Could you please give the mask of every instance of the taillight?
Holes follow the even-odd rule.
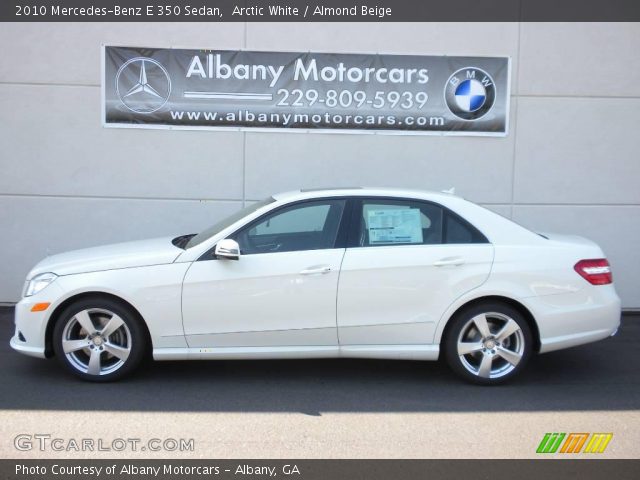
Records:
[[[611,270],[609,263],[606,259],[586,259],[578,262],[574,267],[575,271],[590,283],[593,285],[601,285],[610,284],[613,282]]]

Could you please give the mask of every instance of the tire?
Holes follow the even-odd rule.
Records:
[[[80,300],[65,309],[54,326],[53,335],[53,345],[55,356],[68,371],[86,381],[105,382],[121,379],[135,370],[144,358],[148,343],[146,332],[138,315],[130,308],[117,301],[97,297]]]
[[[504,383],[516,377],[525,366],[531,355],[533,347],[533,339],[530,327],[522,314],[516,309],[504,303],[488,302],[473,306],[464,310],[451,319],[451,323],[447,330],[444,343],[445,357],[450,368],[459,376],[472,383],[484,385],[495,385]]]

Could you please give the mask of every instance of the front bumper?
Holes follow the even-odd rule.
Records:
[[[33,296],[23,298],[16,304],[14,321],[15,325],[15,331],[14,335],[10,341],[10,346],[15,350],[23,354],[39,358],[46,358],[46,346],[45,342],[46,334],[46,328],[50,317],[56,306],[56,302],[62,295],[62,289],[54,282],[41,292]],[[31,312],[33,304],[47,302],[51,304],[45,311],[37,312]]]
[[[20,340],[17,331],[16,334],[11,338],[10,343],[11,347],[18,352],[28,356],[39,358],[46,358],[45,351],[45,347],[38,347],[30,346],[25,342]]]

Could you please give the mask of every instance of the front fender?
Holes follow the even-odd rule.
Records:
[[[169,264],[148,266],[62,276],[57,280],[64,293],[55,303],[56,307],[79,295],[90,293],[104,293],[120,298],[133,306],[140,313],[148,328],[154,348],[178,348],[187,346],[184,336],[181,307],[182,282],[189,263],[173,263]]]

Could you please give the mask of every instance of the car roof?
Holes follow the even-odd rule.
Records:
[[[344,196],[370,196],[415,198],[420,199],[432,200],[458,198],[451,193],[412,189],[391,188],[387,187],[330,187],[326,188],[310,188],[284,192],[273,195],[273,198],[278,201],[289,201],[323,197]]]

